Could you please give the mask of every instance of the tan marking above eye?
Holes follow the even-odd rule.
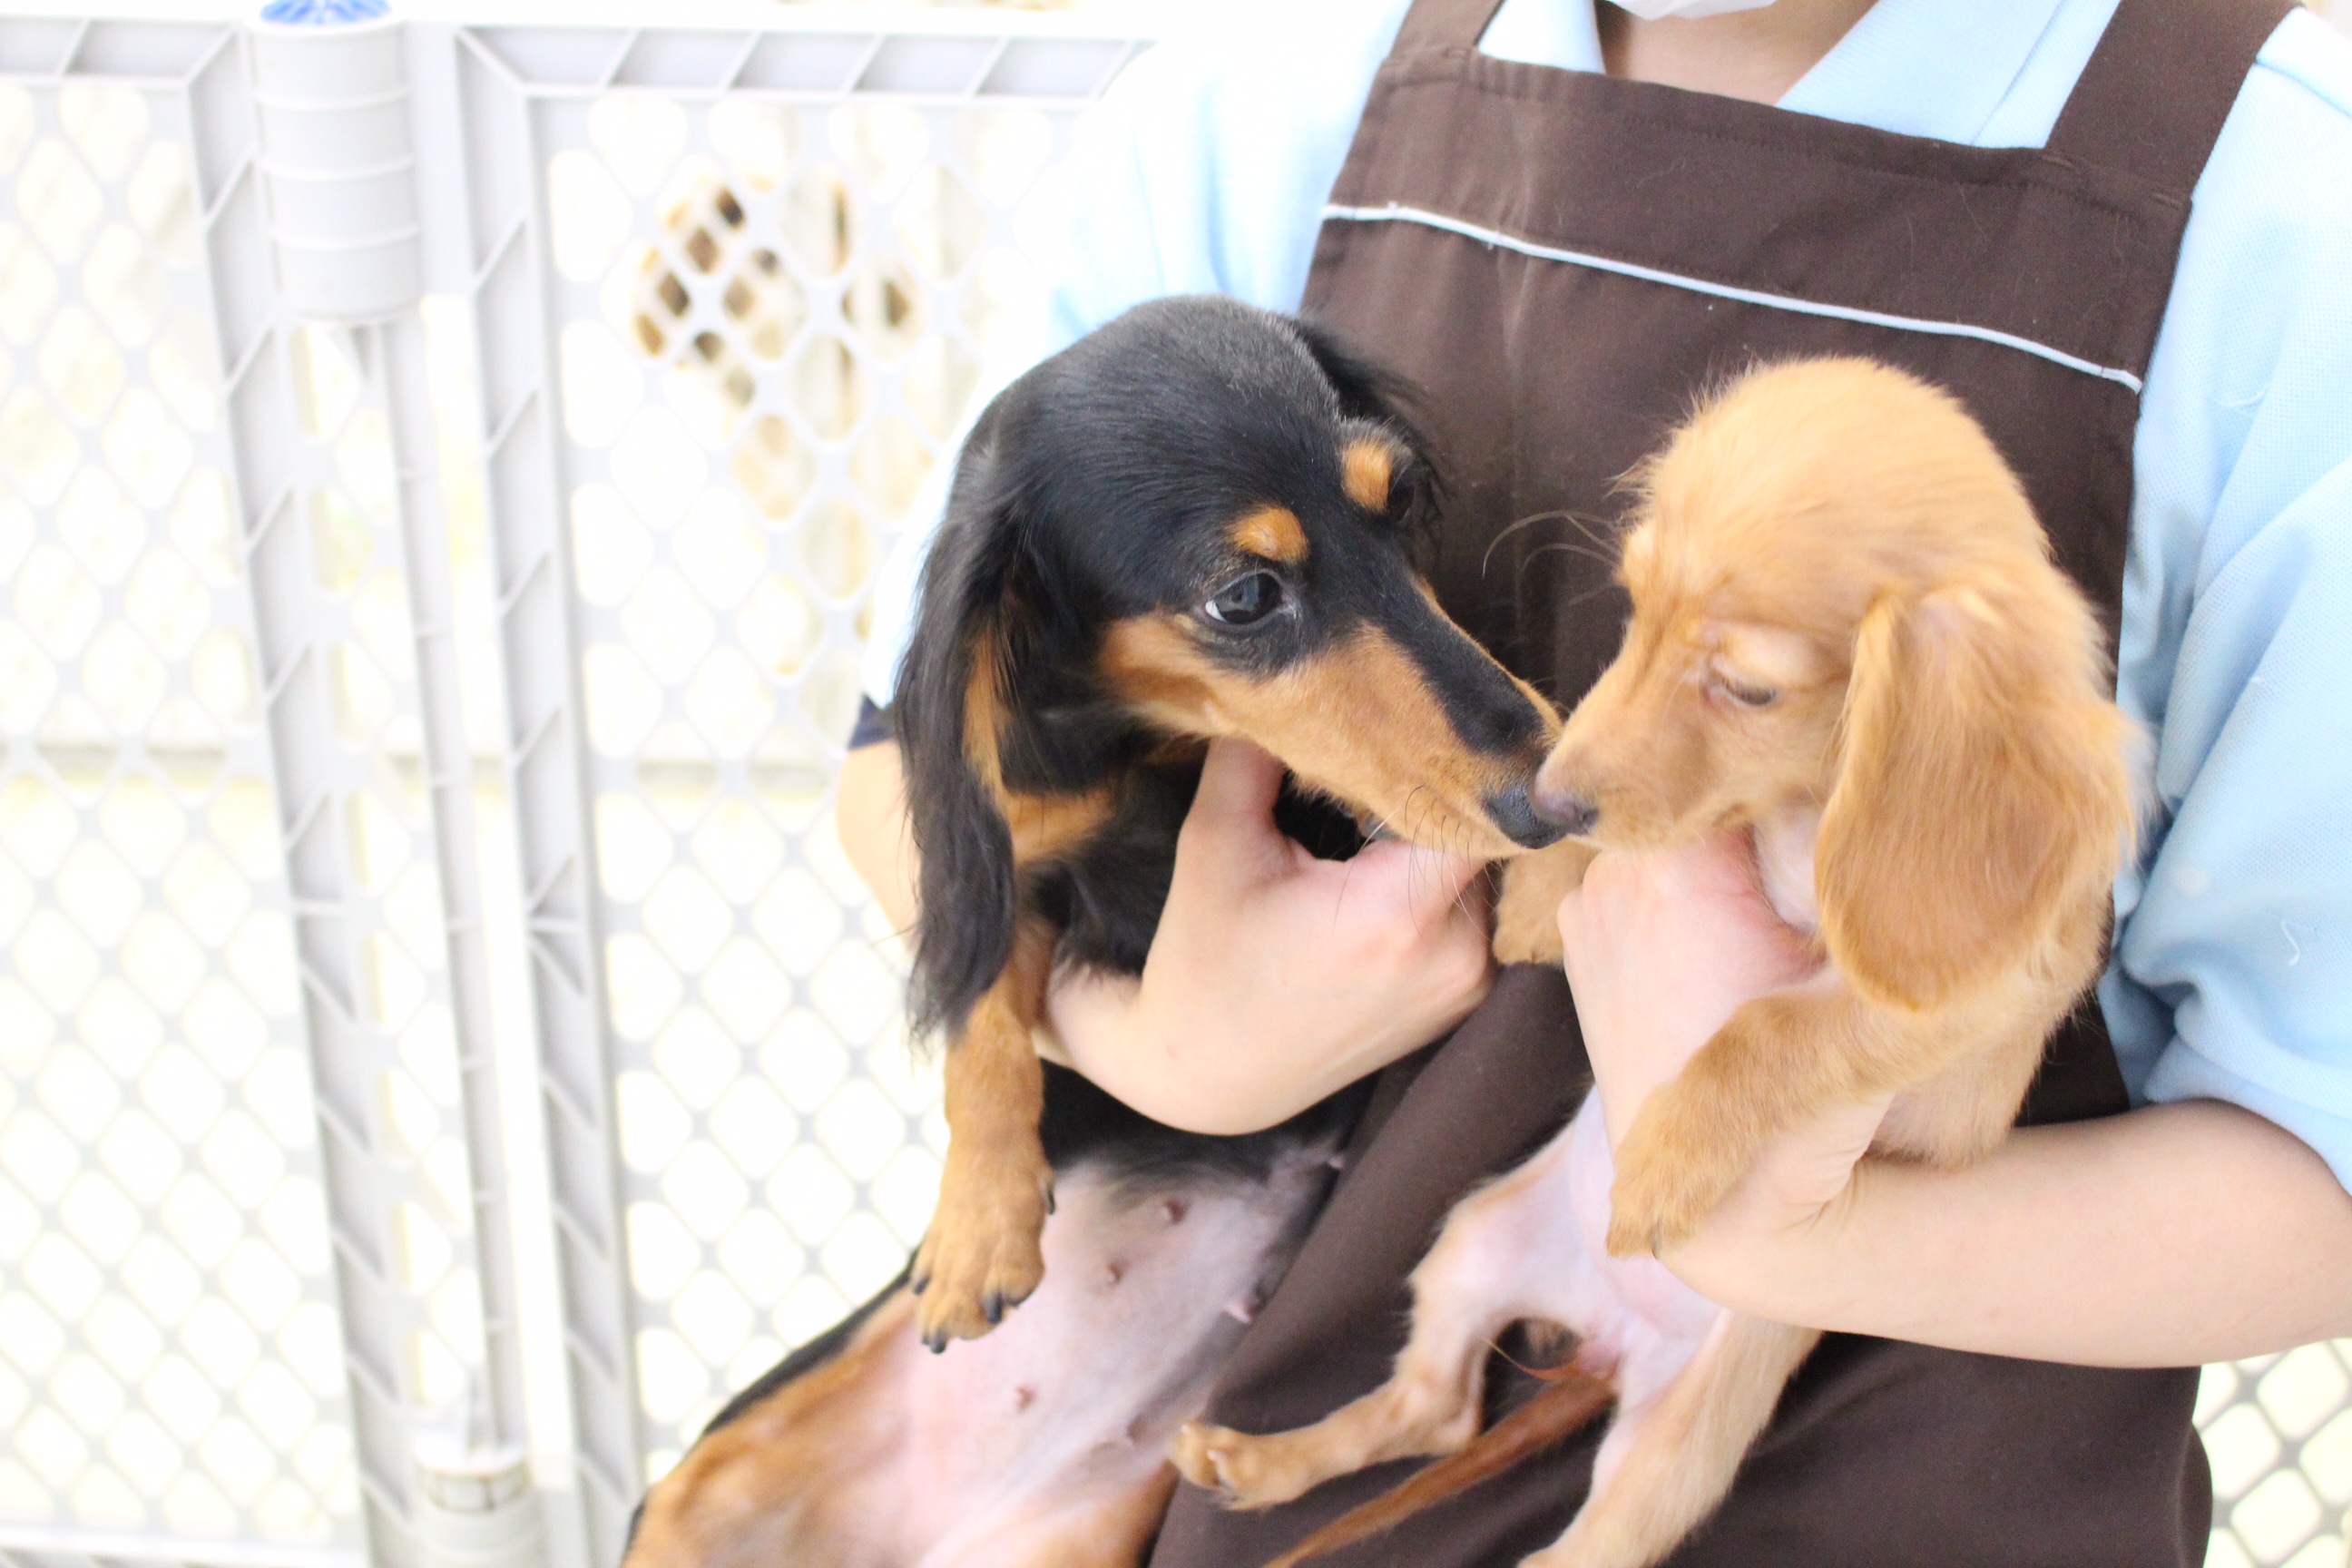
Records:
[[[1351,500],[1370,511],[1384,511],[1387,508],[1395,463],[1395,452],[1385,443],[1369,438],[1359,438],[1349,443],[1340,452],[1343,488]]]
[[[1308,542],[1298,518],[1286,508],[1266,505],[1244,516],[1232,526],[1227,536],[1236,549],[1257,557],[1291,564],[1303,561],[1308,553]]]

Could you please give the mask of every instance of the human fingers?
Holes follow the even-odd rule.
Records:
[[[1277,758],[1248,741],[1222,737],[1210,742],[1196,793],[1179,839],[1179,859],[1205,853],[1219,857],[1279,858],[1286,844],[1272,816],[1286,769]]]
[[[1486,889],[1482,876],[1487,863],[1483,859],[1420,848],[1401,841],[1384,840],[1367,846],[1349,863],[1342,886],[1346,896],[1377,916],[1391,913],[1408,921],[1415,931],[1424,931],[1444,921],[1475,913],[1483,931]]]
[[[1594,956],[1631,945],[1652,952],[1680,952],[1707,974],[1709,983],[1755,994],[1796,983],[1818,966],[1819,957],[1805,936],[1786,924],[1762,890],[1748,836],[1730,829],[1666,850],[1641,853],[1606,851],[1594,858],[1580,885],[1565,899],[1558,911],[1563,944],[1570,955]]]

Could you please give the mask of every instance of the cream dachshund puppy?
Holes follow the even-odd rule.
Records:
[[[1892,1097],[1874,1153],[1951,1167],[1981,1158],[2006,1137],[2054,1029],[2101,970],[2113,881],[2135,826],[2128,724],[2115,706],[2103,637],[2091,608],[2057,566],[2019,482],[1958,402],[1904,373],[1867,361],[1836,358],[1759,368],[1706,403],[1644,468],[1619,570],[1633,608],[1622,652],[1576,710],[1538,778],[1537,808],[1582,841],[1515,864],[1497,934],[1505,957],[1558,956],[1552,913],[1594,847],[1651,851],[1731,826],[1752,831],[1764,891],[1824,960],[1813,978],[1746,1004],[1643,1108],[1612,1158],[1596,1095],[1537,1156],[1460,1204],[1414,1277],[1413,1328],[1389,1383],[1308,1428],[1257,1437],[1195,1423],[1180,1432],[1174,1457],[1188,1478],[1244,1507],[1271,1506],[1367,1464],[1410,1456],[1456,1455],[1283,1558],[1294,1563],[1378,1529],[1617,1405],[1586,1504],[1560,1541],[1528,1560],[1528,1568],[1644,1568],[1710,1515],[1818,1333],[1732,1314],[1691,1292],[1653,1254],[1691,1236],[1774,1136],[1836,1108]],[[1577,1342],[1570,1365],[1530,1405],[1475,1443],[1486,1352],[1507,1325],[1529,1321],[1560,1325]]]

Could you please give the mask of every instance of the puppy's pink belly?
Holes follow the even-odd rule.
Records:
[[[1613,1170],[1597,1093],[1586,1102],[1555,1146],[1536,1158],[1556,1159],[1548,1180],[1528,1189],[1520,1201],[1541,1204],[1572,1216],[1572,1224],[1551,1226],[1557,1250],[1528,1260],[1552,1279],[1547,1291],[1561,1321],[1579,1337],[1578,1361],[1593,1370],[1626,1373],[1638,1363],[1643,1381],[1669,1376],[1694,1354],[1724,1310],[1694,1291],[1653,1258],[1610,1258],[1605,1246]]]
[[[853,1514],[877,1521],[900,1542],[893,1568],[992,1568],[1034,1560],[1046,1544],[1119,1514],[1119,1500],[1153,1483],[1177,1425],[1199,1413],[1213,1378],[1287,1255],[1294,1225],[1320,1173],[1301,1166],[1261,1187],[1234,1184],[1134,1200],[1085,1168],[1065,1173],[1045,1236],[1045,1283],[990,1335],[930,1355],[908,1331],[891,1350],[890,1392],[910,1411],[907,1441],[891,1463],[856,1483]]]

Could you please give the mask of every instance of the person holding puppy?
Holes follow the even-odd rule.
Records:
[[[1449,612],[1567,708],[1614,652],[1620,612],[1591,531],[1622,510],[1615,482],[1709,385],[1757,359],[1862,353],[1912,370],[1960,396],[2021,475],[2062,563],[2115,629],[2119,701],[2150,733],[2148,825],[2117,889],[2112,961],[2097,996],[2058,1035],[2020,1131],[1989,1161],[1957,1173],[1859,1163],[1884,1106],[1853,1106],[1780,1142],[1668,1266],[1708,1297],[1751,1315],[1829,1330],[1718,1515],[1674,1563],[2192,1565],[2203,1560],[2210,1494],[2190,1419],[2197,1364],[2352,1332],[2352,959],[2343,947],[2352,896],[2352,710],[2337,697],[2352,594],[2352,44],[2282,0],[1336,0],[1306,1],[1164,44],[1116,89],[1080,154],[1041,353],[1155,294],[1217,290],[1315,318],[1417,384],[1453,489],[1432,577]],[[1147,1115],[1205,1131],[1265,1127],[1369,1071],[1383,1072],[1343,1180],[1299,1261],[1230,1363],[1211,1418],[1254,1432],[1309,1422],[1384,1379],[1403,1321],[1404,1279],[1453,1200],[1554,1131],[1593,1077],[1617,1125],[1743,1002],[1801,977],[1810,959],[1757,893],[1745,844],[1723,837],[1672,857],[1602,857],[1560,910],[1566,968],[1488,971],[1471,865],[1380,844],[1345,868],[1307,859],[1273,828],[1274,763],[1223,742],[1212,750],[1150,965],[1139,984],[1065,985],[1050,1021],[1072,1063]],[[1409,1523],[1359,1561],[1504,1564],[1555,1538],[1583,1494],[1592,1447],[1577,1440]],[[1180,1492],[1152,1561],[1163,1568],[1264,1561],[1395,1479],[1375,1469],[1255,1516]],[[855,750],[841,789],[844,843],[897,916],[909,905],[887,745]],[[885,700],[918,545],[886,577],[869,689]]]

